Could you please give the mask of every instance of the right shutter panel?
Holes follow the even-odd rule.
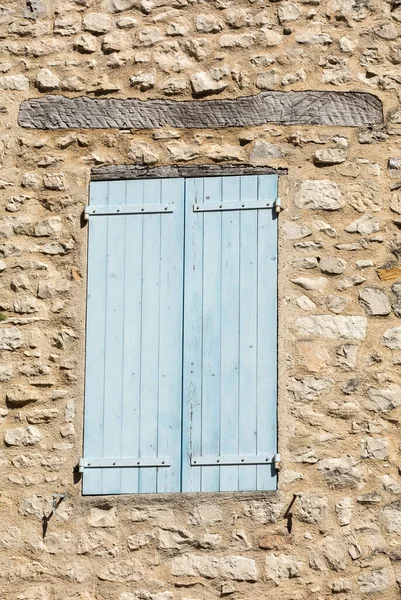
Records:
[[[277,350],[277,221],[274,209],[242,209],[241,203],[259,202],[262,207],[268,202],[272,205],[277,196],[277,176],[242,176],[186,180],[186,233],[185,256],[183,404],[183,446],[182,491],[217,491],[270,490],[276,488],[276,474],[273,464],[245,464],[254,458],[256,463],[266,457],[271,461],[277,450],[276,427]],[[193,203],[221,205],[223,210],[193,210]],[[210,464],[204,466],[190,465],[197,458],[202,462],[211,457]],[[235,210],[224,210],[233,201],[241,205]],[[229,463],[220,465],[213,462],[215,458]]]

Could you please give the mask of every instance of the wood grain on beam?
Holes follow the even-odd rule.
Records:
[[[372,94],[357,92],[313,91],[289,92],[279,92],[271,91],[252,96],[234,99],[181,101],[160,100],[116,99],[100,99],[85,97],[71,98],[55,95],[25,101],[21,104],[19,114],[19,123],[22,127],[47,130],[66,129],[104,129],[108,128],[127,129],[154,129],[166,126],[181,128],[214,128],[252,126],[262,125],[270,122],[283,125],[316,125],[357,127],[383,123],[382,102]]]

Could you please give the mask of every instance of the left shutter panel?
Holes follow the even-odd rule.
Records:
[[[148,180],[97,182],[91,184],[90,209],[96,210],[89,218],[86,348],[86,365],[83,468],[83,494],[104,494],[172,492],[180,490],[181,466],[181,399],[183,246],[184,184],[182,179]],[[156,205],[175,205],[164,212]]]

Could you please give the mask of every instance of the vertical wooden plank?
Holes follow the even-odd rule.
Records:
[[[220,413],[221,389],[221,242],[222,212],[204,212],[203,245],[203,296],[202,327],[203,331],[202,360],[202,455],[220,455]],[[201,491],[219,491],[220,479],[220,466],[202,467],[201,480]],[[221,202],[221,193],[222,179],[218,177],[204,178],[204,202]]]
[[[277,431],[276,427],[277,419],[277,217],[273,211],[260,210],[258,216],[258,312],[259,316],[258,327],[258,378],[257,411],[258,428],[257,441],[257,450],[259,454],[274,454],[277,450]],[[257,466],[257,490],[272,490],[276,489],[277,476],[272,465]],[[259,181],[260,195],[262,200],[273,199],[277,198],[277,176],[260,176]]]
[[[160,327],[159,338],[159,374],[158,437],[158,448],[157,453],[158,457],[171,456],[171,466],[166,468],[161,467],[157,469],[157,492],[166,492],[181,491],[181,422],[182,400],[182,340],[183,296],[183,257],[184,235],[184,179],[166,179],[161,181],[161,196],[163,203],[175,203],[174,213],[161,214],[160,271],[160,295],[159,318]]]
[[[88,228],[87,299],[86,316],[86,348],[85,371],[85,403],[84,426],[84,457],[98,457],[102,456],[103,436],[104,373],[105,336],[104,332],[106,297],[106,267],[107,245],[107,219],[89,221]],[[85,470],[83,478],[83,495],[98,494],[102,492],[103,471],[99,469]],[[108,182],[93,182],[90,188],[90,201],[92,205],[106,204],[108,192]]]
[[[159,349],[160,313],[160,238],[161,218],[160,214],[143,214],[143,232],[142,303],[141,369],[140,416],[140,457],[157,457],[158,416],[159,382],[159,364],[160,354]],[[156,493],[156,468],[150,467],[139,469],[139,493]],[[161,180],[145,180],[143,201],[144,205],[161,203]]]
[[[124,314],[124,326],[123,349],[124,360],[121,447],[121,455],[126,458],[139,457],[139,428],[141,369],[142,293],[142,270],[143,260],[142,249],[143,215],[127,215],[125,219],[125,234],[126,238],[125,265]],[[121,472],[121,493],[133,493],[138,492],[138,468],[123,468]],[[128,180],[126,184],[126,204],[142,204],[143,194],[143,180]]]
[[[239,288],[240,306],[239,331],[240,347],[239,398],[239,455],[256,455],[257,417],[256,397],[257,375],[257,331],[258,313],[257,290],[257,210],[245,210],[240,212],[240,284]],[[256,490],[256,465],[239,466],[239,491]],[[241,177],[241,201],[257,200],[257,177]]]
[[[193,202],[203,202],[203,179],[186,179],[185,184],[185,212],[184,289],[183,382],[183,416],[182,449],[182,492],[195,492],[201,490],[201,468],[190,467],[190,456],[201,456],[202,391],[202,340],[203,336],[202,323],[203,283],[203,213],[194,213],[193,208]]]
[[[220,450],[220,455],[238,456],[239,450],[239,317],[239,300],[240,232],[240,211],[223,211],[222,216],[222,230],[221,317],[221,350],[220,359],[221,363]],[[224,177],[222,181],[222,203],[233,201],[240,202],[241,177]],[[238,491],[238,466],[220,466],[220,491]]]
[[[121,454],[121,418],[123,395],[123,370],[124,308],[125,264],[125,223],[126,217],[122,215],[107,216],[108,237],[107,244],[106,285],[105,342],[104,409],[103,414],[104,423],[103,434],[103,458],[118,458]],[[107,494],[113,494],[120,493],[121,474],[119,469],[109,469],[103,469],[103,480],[102,493]],[[114,181],[109,183],[108,205],[120,205],[125,203],[125,181]]]

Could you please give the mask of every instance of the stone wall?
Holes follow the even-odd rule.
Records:
[[[5,0],[0,8],[0,268],[1,284],[0,312],[1,451],[0,600],[208,600],[214,598],[288,600],[359,600],[369,597],[391,600],[399,597],[401,546],[401,481],[399,476],[401,399],[399,371],[401,363],[401,92],[401,4],[397,0]],[[82,439],[86,250],[86,229],[80,216],[87,201],[91,169],[125,163],[155,167],[192,164],[248,164],[289,170],[279,177],[283,211],[280,215],[280,334],[279,447],[282,459],[278,493],[172,495],[161,497],[82,497],[75,467],[81,454]],[[372,93],[383,105],[385,121],[365,126],[266,124],[196,129],[165,125],[155,129],[28,130],[17,123],[23,101],[51,96],[184,101],[232,100],[265,92],[311,91]]]

